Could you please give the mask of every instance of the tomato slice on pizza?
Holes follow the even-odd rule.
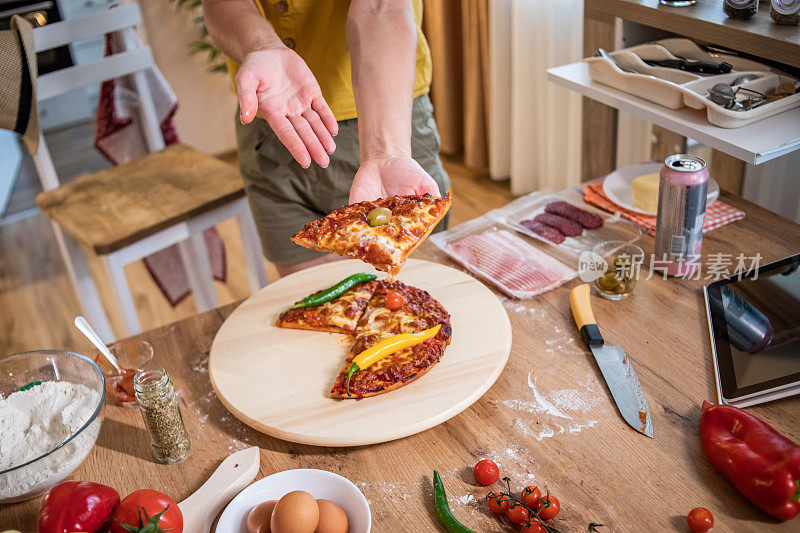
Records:
[[[311,221],[291,238],[293,242],[310,249],[362,260],[387,273],[394,278],[411,252],[428,236],[436,225],[446,214],[453,202],[449,190],[447,197],[439,198],[427,194],[415,196],[396,196],[348,205],[334,211],[321,219]]]

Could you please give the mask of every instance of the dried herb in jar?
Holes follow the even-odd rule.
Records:
[[[151,442],[155,458],[162,463],[170,463],[179,462],[187,456],[190,450],[190,442],[177,401],[177,396],[172,382],[166,371],[160,367],[153,367],[139,370],[136,374],[134,380],[134,392],[146,427],[151,437]]]
[[[770,16],[777,24],[786,25],[800,25],[800,0],[772,0],[770,8]]]
[[[757,13],[759,5],[759,0],[724,0],[723,9],[724,12],[728,17],[745,20],[750,18]]]

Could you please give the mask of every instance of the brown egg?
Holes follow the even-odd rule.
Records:
[[[328,500],[318,498],[317,502],[319,509],[319,523],[314,533],[349,533],[349,521],[344,511],[336,504]]]
[[[269,500],[258,505],[252,508],[248,516],[246,525],[248,533],[271,533],[270,521],[273,510],[277,503],[277,500]]]
[[[278,502],[273,511],[271,519],[271,533],[314,533],[319,521],[319,508],[315,498],[305,491],[293,491],[283,496]]]

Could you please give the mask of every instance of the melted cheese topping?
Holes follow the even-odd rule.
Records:
[[[397,196],[353,204],[340,208],[323,218],[310,222],[291,239],[296,243],[309,248],[363,260],[380,270],[395,273],[408,255],[444,216],[452,203],[451,197],[437,198],[425,196]],[[378,207],[385,207],[392,211],[392,216],[387,224],[371,228],[367,219],[368,213]]]

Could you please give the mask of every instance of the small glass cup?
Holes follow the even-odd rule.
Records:
[[[623,241],[609,241],[596,245],[592,252],[603,259],[606,265],[604,274],[597,278],[594,283],[595,289],[600,296],[610,300],[617,301],[625,299],[633,292],[639,277],[644,258],[644,253],[641,248],[634,244]]]
[[[138,405],[134,393],[134,376],[138,370],[148,367],[152,360],[153,354],[153,348],[147,341],[127,339],[119,342],[108,348],[117,359],[119,365],[123,372],[119,373],[105,358],[102,354],[97,354],[95,361],[101,369],[105,377],[107,392],[119,404],[127,407]]]

